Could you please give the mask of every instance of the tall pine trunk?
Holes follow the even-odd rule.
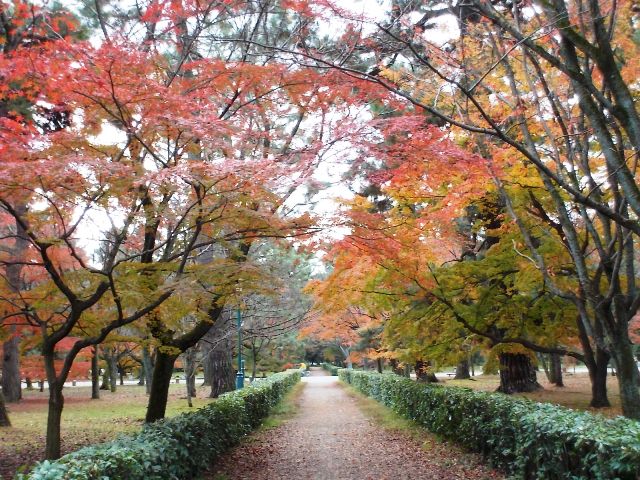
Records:
[[[197,396],[196,395],[195,376],[196,372],[196,365],[197,347],[192,347],[187,350],[184,355],[184,370],[185,374],[187,399],[189,407],[193,406],[192,402],[192,398]]]
[[[10,421],[6,407],[3,393],[1,388],[0,390],[0,427],[10,427],[11,425]]]
[[[209,396],[212,398],[216,398],[223,393],[234,390],[235,386],[235,377],[232,363],[232,359],[228,351],[217,348],[209,352],[209,365],[211,373],[211,391]]]
[[[153,371],[153,361],[148,345],[144,345],[142,352],[142,359],[143,367],[145,378],[145,386],[146,394],[150,396],[151,390],[152,379]]]
[[[558,354],[550,354],[550,364],[549,369],[550,379],[551,383],[552,383],[559,387],[564,387],[562,371],[562,367],[561,356]]]
[[[158,350],[156,353],[156,357],[151,386],[151,390],[148,403],[145,422],[150,423],[160,419],[164,418],[168,399],[168,393],[174,366],[177,354],[168,354]]]
[[[109,374],[110,392],[115,393],[117,389],[118,368],[117,365],[117,354],[115,348],[111,348],[107,357],[107,361],[109,364]]]
[[[2,387],[6,402],[14,403],[20,401],[22,397],[20,367],[20,354],[19,350],[20,338],[17,334],[17,325],[11,325],[9,330],[12,337],[3,343],[2,376]],[[22,274],[25,257],[30,244],[28,235],[22,224],[15,222],[15,243],[10,253],[11,258],[15,263],[6,265],[6,275],[5,279],[8,287],[12,292],[18,293],[25,288]],[[14,206],[17,215],[21,217],[27,213],[28,208],[26,204],[21,202],[16,202]]]
[[[19,347],[20,339],[16,334],[11,338],[3,343],[2,381],[2,387],[6,402],[11,403],[19,402],[22,398],[20,369],[19,358]]]
[[[497,391],[508,394],[522,392],[530,392],[538,390],[542,388],[537,381],[536,372],[530,357],[528,355],[519,353],[502,353],[499,355],[500,369],[500,385]]]
[[[91,361],[91,369],[92,391],[92,399],[100,399],[100,392],[99,363],[99,355],[98,348],[97,344],[93,349],[93,353]]]

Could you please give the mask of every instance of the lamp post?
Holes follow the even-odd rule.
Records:
[[[241,329],[242,325],[242,321],[241,310],[239,307],[236,312],[237,320],[238,349],[238,368],[236,376],[236,389],[240,389],[244,387],[244,373],[242,355],[242,331]]]

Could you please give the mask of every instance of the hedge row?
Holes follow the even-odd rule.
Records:
[[[133,436],[125,436],[107,443],[86,447],[67,455],[56,461],[45,461],[38,464],[29,475],[19,475],[17,479],[46,480],[84,480],[95,479],[150,480],[191,479],[212,463],[223,453],[236,444],[268,415],[270,410],[302,377],[299,370],[275,374],[248,387],[222,395],[214,402],[192,413],[185,414],[144,426],[141,432]]]
[[[340,367],[327,363],[322,363],[321,365],[323,369],[327,371],[333,376],[337,376],[338,374],[338,370],[340,370]]]
[[[554,480],[567,479],[630,480],[640,478],[640,422],[620,417],[611,419],[554,405],[513,398],[500,394],[474,391],[466,388],[425,385],[391,374],[381,374],[340,369],[339,378],[352,385],[358,390],[386,405],[402,416],[412,419],[430,430],[471,450],[482,454],[494,466],[517,478]]]

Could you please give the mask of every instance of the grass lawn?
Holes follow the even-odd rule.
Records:
[[[117,392],[101,391],[99,400],[91,400],[91,387],[72,387],[64,389],[65,403],[62,420],[62,448],[64,454],[89,444],[104,442],[125,433],[134,433],[142,427],[148,398],[145,393],[145,388],[137,385],[126,385],[117,387]],[[24,391],[24,399],[18,404],[8,404],[12,428],[0,428],[0,478],[10,479],[18,466],[34,463],[43,458],[44,451],[48,398],[47,389],[43,393],[36,390]],[[210,388],[204,387],[198,389],[198,398],[193,399],[194,407],[189,409],[186,399],[185,383],[171,385],[169,400],[167,410],[167,416],[173,416],[183,412],[191,411],[212,401],[206,397]]]
[[[607,380],[608,392],[608,397],[612,407],[608,408],[594,409],[589,407],[591,396],[591,384],[587,373],[563,374],[564,387],[557,387],[548,382],[544,372],[538,372],[537,379],[544,389],[536,392],[517,394],[513,395],[525,397],[535,401],[559,404],[573,409],[586,410],[608,416],[621,415],[620,399],[618,391],[618,386],[616,377],[609,376]],[[469,380],[460,380],[446,379],[441,382],[445,385],[461,386],[484,391],[495,391],[499,384],[499,375],[478,375]]]

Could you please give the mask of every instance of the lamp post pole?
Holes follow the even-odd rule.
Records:
[[[238,350],[238,367],[236,377],[236,389],[240,389],[244,387],[244,376],[242,356],[242,321],[241,310],[239,307],[236,312],[237,320]]]

